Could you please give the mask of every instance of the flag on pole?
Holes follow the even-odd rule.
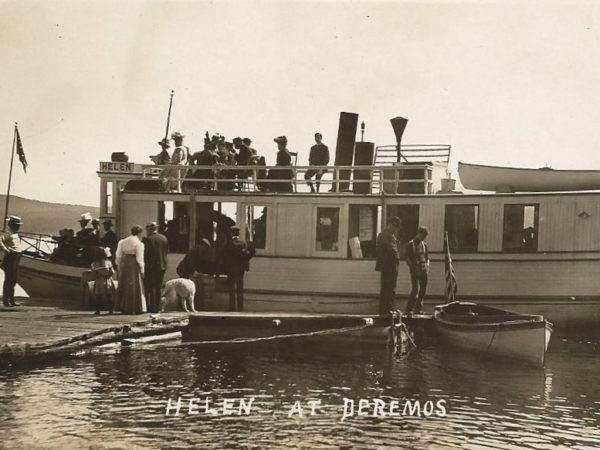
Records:
[[[444,247],[445,263],[445,298],[447,303],[456,301],[457,291],[457,283],[449,248],[448,235],[447,231],[445,233],[443,247]]]
[[[16,150],[19,157],[19,159],[22,164],[25,174],[28,165],[25,154],[23,148],[18,128],[16,128],[16,132],[17,148]]]

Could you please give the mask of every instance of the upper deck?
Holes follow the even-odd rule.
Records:
[[[185,193],[239,195],[257,195],[279,193],[309,193],[311,183],[320,185],[319,193],[327,195],[345,193],[367,195],[420,194],[431,195],[443,189],[442,180],[446,176],[451,147],[447,145],[403,145],[399,155],[396,146],[379,146],[368,160],[373,164],[358,164],[358,154],[354,165],[302,166],[296,164],[297,154],[292,153],[292,166],[239,165],[214,165],[210,166],[141,164],[130,162],[100,162],[98,174],[102,181],[102,189],[106,191],[105,183],[112,183],[117,186],[119,192]],[[316,172],[323,172],[321,180],[314,180]]]

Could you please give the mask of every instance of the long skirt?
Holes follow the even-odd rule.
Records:
[[[119,279],[115,301],[114,310],[119,311],[125,314],[138,314],[145,313],[147,310],[142,278],[135,256],[126,254],[123,257],[118,268],[119,274]]]

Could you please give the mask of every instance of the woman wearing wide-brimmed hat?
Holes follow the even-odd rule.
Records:
[[[144,268],[144,245],[141,240],[142,228],[138,225],[134,225],[131,230],[131,235],[119,241],[117,246],[116,255],[116,260],[118,271],[118,284],[114,307],[114,310],[119,311],[125,314],[138,314],[145,313],[147,310],[143,284]]]
[[[2,298],[4,306],[13,307],[18,305],[15,301],[14,292],[17,282],[18,266],[21,254],[21,243],[18,231],[22,223],[21,219],[16,216],[11,216],[6,219],[8,228],[0,240],[0,250],[4,251],[3,266],[4,273],[3,294]]]
[[[292,182],[287,180],[293,179],[294,173],[291,167],[292,158],[287,146],[288,141],[286,136],[279,136],[273,139],[276,144],[277,144],[278,150],[276,161],[276,166],[290,167],[286,169],[272,169],[269,171],[268,178],[274,180],[280,180],[278,181],[267,184],[270,191],[279,192],[293,192]]]

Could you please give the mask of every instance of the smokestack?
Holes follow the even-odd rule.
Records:
[[[355,113],[341,112],[340,116],[337,140],[336,148],[335,165],[340,165],[351,166],[353,162],[354,148],[358,124],[358,114]],[[332,188],[332,191],[345,191],[349,190],[349,181],[338,183],[339,187],[337,190],[335,184]],[[339,180],[350,180],[351,170],[341,170],[339,173]]]
[[[409,120],[399,116],[391,119],[390,121],[392,125],[394,132],[396,136],[397,152],[397,162],[401,162],[401,143],[402,137],[406,127],[408,121]]]

